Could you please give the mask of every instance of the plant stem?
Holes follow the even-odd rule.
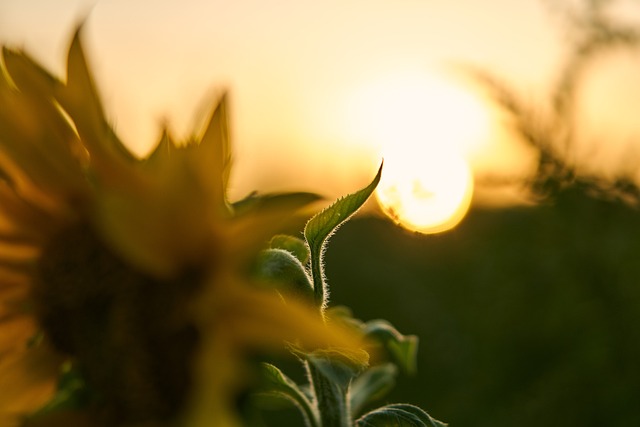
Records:
[[[311,403],[307,399],[297,396],[293,398],[297,406],[301,409],[303,416],[305,420],[305,424],[309,427],[321,427],[319,416],[314,409]]]
[[[314,294],[316,306],[319,307],[321,312],[324,312],[326,300],[326,286],[322,262],[322,247],[323,243],[321,242],[317,247],[313,247],[311,251],[312,255],[310,264],[311,270],[312,280],[314,287]],[[316,257],[312,256],[317,253]]]
[[[305,363],[309,373],[310,381],[313,387],[315,393],[320,420],[321,427],[352,427],[348,395],[349,386],[345,387],[332,381],[310,363]]]

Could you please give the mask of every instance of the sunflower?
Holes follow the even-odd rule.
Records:
[[[226,99],[221,97],[202,132],[179,144],[165,130],[156,149],[145,159],[136,158],[126,149],[108,123],[83,52],[79,28],[69,48],[66,82],[60,81],[22,52],[3,48],[0,81],[0,425],[70,425],[166,425],[235,425],[233,400],[243,374],[243,357],[247,349],[279,348],[284,341],[304,337],[311,346],[331,341],[349,347],[349,336],[325,329],[318,315],[291,300],[284,304],[278,295],[249,285],[245,272],[246,265],[288,216],[316,199],[311,194],[301,193],[262,198],[252,196],[241,203],[231,204],[226,195],[231,165]],[[80,372],[75,379],[87,384],[81,412],[73,405],[61,414],[44,411],[54,403],[65,372]]]

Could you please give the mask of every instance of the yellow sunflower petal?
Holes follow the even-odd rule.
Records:
[[[220,100],[212,114],[205,131],[196,149],[189,150],[190,165],[199,176],[199,180],[208,193],[215,208],[220,209],[224,208],[227,201],[226,194],[231,168],[231,152],[229,140],[227,97],[225,94]]]
[[[296,342],[309,348],[332,346],[356,350],[358,345],[358,338],[345,329],[325,325],[319,313],[305,305],[293,300],[286,303],[274,292],[268,292],[251,287],[232,278],[219,278],[197,302],[195,310],[203,336],[201,350],[195,369],[196,385],[191,407],[187,411],[187,427],[202,427],[212,425],[228,427],[235,427],[239,425],[233,411],[235,394],[246,380],[249,373],[243,361],[248,351],[263,350],[285,352],[289,342]]]
[[[25,306],[29,296],[28,293],[32,269],[37,260],[36,253],[38,249],[30,246],[14,245],[5,244],[0,241],[0,322],[4,316],[11,313],[10,309]]]
[[[172,143],[166,135],[161,146],[151,158],[139,165],[144,179],[126,189],[103,187],[96,191],[93,220],[102,237],[114,250],[140,269],[158,277],[169,277],[178,273],[181,268],[192,266],[210,255],[210,251],[214,249],[214,226],[219,221],[213,220],[209,202],[198,181],[186,163],[183,149],[171,147]]]
[[[158,193],[160,189],[151,189],[149,193],[136,197],[132,194],[125,194],[121,192],[103,192],[96,201],[96,209],[93,217],[96,227],[105,241],[119,254],[133,265],[157,277],[172,277],[179,273],[181,268],[197,263],[206,252],[210,236],[208,224],[203,225],[201,213],[194,204],[180,204],[180,199],[175,200],[169,197],[164,198]],[[165,189],[169,195],[172,189]]]
[[[204,341],[225,339],[235,348],[240,350],[255,349],[282,351],[286,348],[286,343],[296,343],[309,349],[330,347],[339,347],[348,350],[359,351],[362,339],[351,330],[336,324],[326,325],[319,311],[301,301],[291,298],[285,302],[277,292],[265,291],[230,277],[226,279],[217,279],[198,299],[194,308],[197,321],[205,335]]]
[[[53,353],[45,343],[32,342],[38,331],[37,321],[29,312],[29,276],[10,276],[0,269],[0,419],[17,420],[37,409],[51,397],[54,391],[60,362],[60,358]]]
[[[86,181],[78,159],[80,143],[73,128],[54,99],[55,90],[62,84],[25,54],[4,49],[3,53],[5,65],[19,92],[14,94],[18,99],[13,102],[20,104],[11,112],[2,114],[18,124],[22,123],[25,126],[14,126],[13,135],[6,135],[5,148],[21,154],[20,158],[14,158],[21,165],[28,165],[35,160],[39,162],[35,172],[50,174],[46,182],[38,182],[39,186],[60,194],[65,198],[72,198],[78,192],[84,193],[88,190]],[[34,170],[29,170],[29,176],[33,176]]]
[[[202,345],[202,354],[196,366],[197,381],[194,387],[190,403],[186,410],[180,427],[205,427],[209,426],[226,427],[240,427],[240,423],[234,410],[235,404],[234,399],[237,392],[241,377],[245,367],[236,350],[231,347],[228,341],[221,339],[216,341],[208,340]]]
[[[31,316],[20,314],[14,314],[10,312],[0,316],[0,360],[9,354],[21,350],[26,346],[30,338],[34,336],[37,330],[36,324],[34,320]],[[5,307],[4,311],[13,311]]]
[[[20,427],[22,423],[22,420],[19,414],[4,414],[0,413],[0,426],[7,427]]]
[[[59,360],[55,357],[43,346],[36,346],[12,352],[0,358],[0,414],[26,414],[35,410],[46,402],[53,394],[59,366]]]
[[[3,110],[0,114],[0,150],[4,151],[44,193],[52,194],[65,200],[77,199],[89,189],[77,157],[78,148],[80,144],[72,127],[52,98],[56,87],[61,84],[24,54],[3,49],[4,62],[9,74],[16,84],[18,89],[10,88],[8,84],[3,85],[1,92]]]
[[[158,146],[151,156],[137,165],[142,179],[125,188],[102,186],[96,190],[95,221],[105,240],[135,265],[159,277],[166,277],[177,273],[180,268],[199,263],[217,249],[215,241],[221,235],[218,231],[228,212],[223,195],[225,183],[216,155],[223,156],[222,152],[207,145],[215,142],[199,145],[177,146],[165,130]],[[224,106],[218,106],[207,134],[216,129],[222,134],[226,134],[224,122]],[[225,146],[226,142],[218,139],[217,144]]]
[[[116,135],[106,119],[94,80],[87,64],[80,37],[81,31],[81,26],[76,32],[70,47],[67,62],[67,84],[59,87],[56,95],[56,99],[73,120],[81,140],[91,157],[91,168],[100,182],[123,188],[132,185],[140,178],[136,176],[136,169],[130,166],[137,161]]]
[[[60,223],[54,220],[55,216],[45,211],[38,206],[30,203],[17,195],[14,190],[5,181],[0,181],[0,217],[0,236],[11,236],[17,239],[22,239],[36,243],[41,241],[49,236],[59,227]]]
[[[36,186],[27,176],[24,170],[18,167],[15,161],[0,149],[0,186],[3,188],[1,198],[11,200],[20,200],[20,203],[25,204],[34,205],[43,210],[47,210],[55,211],[59,210],[60,202],[56,200]],[[12,201],[0,200],[0,206],[4,207],[8,203]],[[2,210],[0,210],[0,215],[2,215]]]
[[[176,143],[172,138],[165,126],[162,131],[160,140],[153,151],[151,153],[143,162],[143,166],[147,169],[157,170],[165,167],[175,155],[176,149],[177,151]]]
[[[11,79],[20,91],[30,95],[36,95],[47,101],[52,101],[54,97],[55,87],[61,83],[47,71],[25,54],[5,47],[2,49],[4,64]]]

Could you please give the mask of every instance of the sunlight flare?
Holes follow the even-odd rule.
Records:
[[[377,200],[383,212],[404,228],[423,233],[436,233],[448,230],[456,226],[464,217],[470,205],[473,191],[473,181],[471,172],[465,160],[461,156],[434,152],[413,158],[409,156],[395,157],[391,156],[385,162],[385,172],[376,193]]]
[[[468,210],[473,195],[473,177],[467,159],[480,150],[487,141],[489,130],[489,114],[481,101],[452,81],[432,75],[412,73],[395,73],[363,85],[350,106],[354,129],[358,136],[374,144],[385,161],[385,170],[376,194],[381,210],[400,225],[411,230],[424,233],[438,233],[452,228],[460,222]]]

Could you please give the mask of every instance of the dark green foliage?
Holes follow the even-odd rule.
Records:
[[[538,207],[472,211],[458,228],[448,233],[429,237],[412,235],[376,219],[363,219],[351,222],[335,237],[327,257],[327,276],[333,281],[349,285],[334,288],[334,298],[352,307],[363,319],[377,316],[393,319],[396,326],[420,336],[423,347],[418,356],[418,377],[398,379],[398,386],[388,398],[392,401],[409,401],[423,407],[455,427],[531,427],[543,425],[590,426],[640,426],[640,411],[636,405],[640,390],[640,298],[640,212],[622,203],[592,198],[579,187],[562,192],[556,199]]]
[[[290,291],[281,295],[286,299],[294,288],[312,289],[313,293],[309,296],[320,310],[323,319],[350,328],[355,340],[366,338],[368,350],[374,349],[376,353],[384,353],[393,364],[383,364],[379,361],[371,361],[371,355],[363,348],[326,347],[309,351],[292,344],[289,349],[303,364],[307,374],[306,383],[300,387],[272,364],[262,364],[263,382],[257,391],[258,405],[260,396],[279,397],[295,405],[301,410],[306,427],[353,427],[357,425],[374,427],[397,426],[396,420],[402,421],[401,425],[421,427],[425,426],[438,427],[442,426],[421,409],[411,405],[388,405],[366,414],[358,422],[354,421],[368,403],[383,397],[395,383],[396,369],[394,363],[410,374],[415,372],[418,341],[417,337],[402,335],[395,327],[385,320],[375,320],[365,323],[354,317],[348,307],[334,307],[327,310],[327,296],[329,291],[325,279],[322,259],[327,239],[365,203],[375,189],[380,179],[382,166],[373,180],[366,188],[341,198],[311,218],[304,228],[305,244],[309,251],[288,250],[280,248],[299,248],[298,239],[280,235],[270,241],[271,248],[263,251],[258,260],[256,271],[259,277],[280,285],[278,289]],[[253,412],[254,424],[262,422],[259,413]],[[307,258],[309,262],[308,271],[299,260]],[[304,278],[301,286],[297,284],[299,276]],[[294,252],[304,252],[296,258]]]

